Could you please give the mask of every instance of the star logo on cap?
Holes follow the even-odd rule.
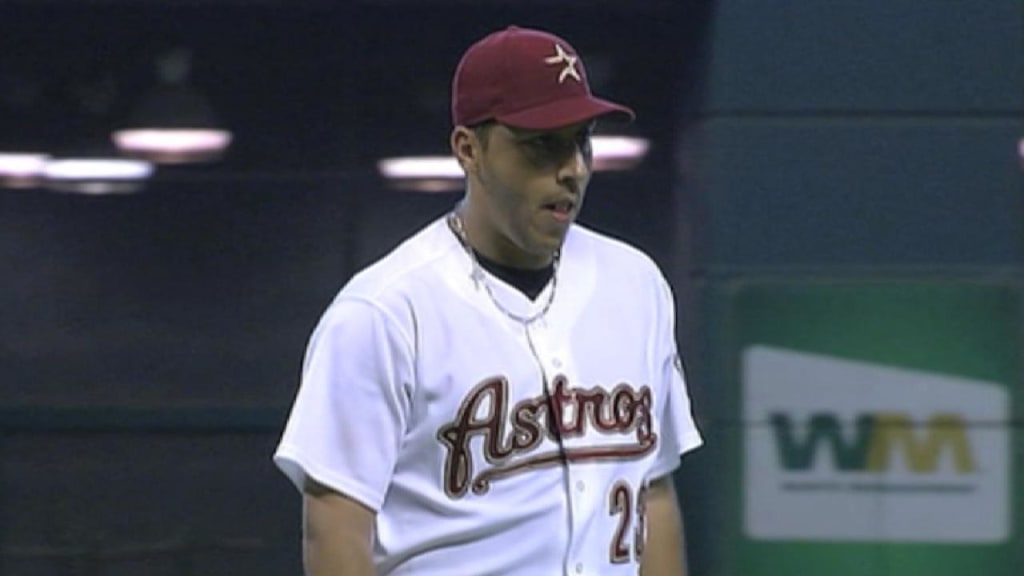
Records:
[[[571,76],[578,82],[583,82],[580,74],[576,67],[578,60],[578,56],[568,54],[561,45],[556,43],[554,46],[555,50],[555,55],[545,58],[545,63],[551,65],[560,64],[564,64],[564,68],[559,72],[558,81],[560,84],[564,82],[566,78]]]

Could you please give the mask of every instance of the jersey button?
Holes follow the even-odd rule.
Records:
[[[576,485],[576,489],[580,492],[584,492],[585,488],[585,483],[582,481],[577,481]]]
[[[575,572],[578,574],[582,574],[584,568],[582,563],[577,563],[575,566]]]
[[[562,367],[562,363],[560,359],[558,358],[553,358],[552,361],[552,366],[557,369]]]

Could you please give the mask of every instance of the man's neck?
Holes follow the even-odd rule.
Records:
[[[530,299],[534,301],[554,275],[554,263],[549,263],[546,267],[538,269],[530,268],[522,268],[505,265],[492,260],[474,249],[474,253],[480,265],[493,275],[522,292]]]

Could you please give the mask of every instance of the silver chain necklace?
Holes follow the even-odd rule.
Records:
[[[529,316],[518,315],[509,310],[496,298],[486,277],[485,271],[479,262],[469,242],[462,217],[455,211],[451,211],[447,218],[448,225],[454,233],[469,256],[473,270],[471,275],[478,288],[482,286],[488,297],[498,310],[511,319],[526,326],[545,316],[552,305],[557,287],[558,270],[560,258],[560,251],[554,252],[553,266],[551,284],[547,299],[541,310]]]

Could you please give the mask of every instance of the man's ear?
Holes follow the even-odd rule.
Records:
[[[450,147],[453,155],[463,169],[467,174],[475,172],[476,164],[479,159],[480,148],[478,140],[474,131],[462,125],[454,127],[450,136]]]

